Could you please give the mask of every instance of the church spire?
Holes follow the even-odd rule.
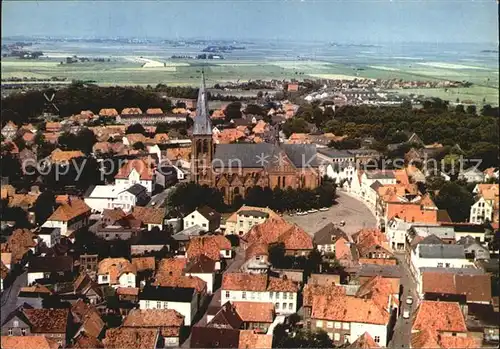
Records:
[[[193,135],[212,135],[212,126],[209,113],[208,105],[208,101],[205,83],[204,71],[202,69],[202,78],[201,85],[199,89],[198,97],[197,102],[196,115],[194,119]]]

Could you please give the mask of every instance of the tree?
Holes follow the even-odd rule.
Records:
[[[359,149],[361,146],[361,140],[357,138],[345,138],[345,139],[338,141],[333,141],[329,142],[328,147],[329,147],[342,150],[349,149]]]
[[[497,107],[492,107],[491,105],[487,104],[483,106],[483,107],[481,110],[481,115],[483,116],[498,117],[499,115],[499,108]]]
[[[245,110],[245,114],[251,114],[263,116],[267,115],[266,110],[260,106],[255,104],[248,104]]]
[[[233,119],[237,119],[242,117],[241,108],[242,107],[241,102],[233,102],[229,104],[225,108],[224,112],[226,121],[229,121]]]
[[[145,135],[146,133],[146,131],[144,127],[140,124],[136,123],[129,126],[126,131],[126,134],[141,134]]]
[[[143,142],[137,142],[133,144],[133,149],[136,150],[145,150],[146,147],[145,146]]]
[[[466,111],[465,110],[464,106],[461,104],[457,105],[456,105],[455,109],[455,113],[458,114],[465,114]]]
[[[309,132],[309,126],[305,120],[300,118],[294,118],[287,120],[283,125],[282,129],[288,139],[292,133],[305,133]]]
[[[52,213],[53,213],[55,205],[56,205],[55,196],[53,192],[49,190],[46,190],[39,195],[33,207],[33,211],[35,215],[35,219],[37,224],[39,225],[43,224]]]
[[[474,198],[472,193],[468,192],[467,189],[455,182],[446,182],[439,191],[438,195],[435,198],[435,203],[439,209],[447,210],[448,213],[453,222],[466,222],[469,218],[471,206],[474,204]]]
[[[286,330],[286,325],[281,324],[276,326],[273,332],[273,348],[334,348],[333,343],[325,331],[321,330],[316,331],[312,331],[304,329],[300,329],[295,332],[295,336],[289,336]]]
[[[274,266],[279,266],[282,262],[284,260],[285,254],[285,248],[284,244],[280,242],[281,243],[274,244],[269,247],[269,262]]]
[[[466,113],[471,115],[475,115],[477,114],[477,110],[475,105],[468,105],[466,109]]]
[[[498,146],[487,142],[479,142],[472,144],[471,149],[467,153],[467,158],[473,160],[480,160],[481,162],[479,166],[482,169],[498,166],[498,162],[499,150]]]

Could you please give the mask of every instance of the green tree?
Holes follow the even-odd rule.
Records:
[[[226,121],[229,121],[233,119],[237,119],[242,117],[242,113],[241,110],[242,106],[240,102],[233,102],[229,104],[225,108],[224,112]]]
[[[467,189],[455,182],[446,182],[439,191],[438,195],[435,198],[435,202],[438,207],[447,211],[453,222],[466,222],[469,218],[471,206],[474,204],[474,197]]]
[[[471,115],[475,115],[477,114],[477,110],[475,105],[468,105],[466,109],[466,113]]]
[[[36,224],[40,225],[44,223],[47,219],[53,212],[56,205],[55,197],[54,193],[50,190],[46,190],[39,195],[33,207],[33,211],[35,215]]]
[[[136,150],[145,150],[146,148],[143,142],[137,142],[133,144],[133,149]]]
[[[287,138],[293,133],[305,133],[309,132],[309,126],[305,120],[300,118],[294,118],[287,120],[283,125],[283,126],[282,130]]]

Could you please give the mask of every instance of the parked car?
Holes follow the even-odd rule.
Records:
[[[324,212],[329,210],[329,208],[327,207],[322,207],[324,208],[320,208],[319,211]]]
[[[306,212],[311,213],[315,213],[319,211],[316,209],[311,209]]]
[[[411,305],[413,304],[413,300],[412,296],[408,296],[406,299],[406,303],[407,305]]]
[[[410,317],[410,311],[407,309],[406,308],[403,312],[403,318],[405,319],[409,319]]]
[[[342,220],[340,223],[340,226],[345,226],[345,221]]]

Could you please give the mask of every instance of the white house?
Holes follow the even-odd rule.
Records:
[[[184,229],[197,225],[201,227],[205,231],[214,231],[218,229],[220,225],[221,216],[219,213],[207,206],[205,206],[195,210],[183,218]]]
[[[102,213],[104,209],[110,209],[121,208],[126,212],[130,212],[134,206],[144,204],[149,200],[149,196],[145,187],[140,184],[135,184],[129,187],[124,187],[117,185],[95,185],[90,187],[85,194],[84,202],[91,208],[93,212],[98,212]]]
[[[462,179],[467,181],[467,183],[479,183],[484,181],[484,176],[483,172],[474,167],[465,170],[459,173],[458,178]]]
[[[120,187],[128,188],[135,184],[140,184],[146,188],[148,193],[152,193],[154,188],[154,172],[151,165],[142,160],[138,159],[134,159],[129,161],[123,165],[115,176],[115,184]]]
[[[206,282],[207,288],[207,293],[212,295],[215,281],[215,271],[217,270],[216,266],[218,262],[215,261],[209,258],[204,255],[201,255],[198,257],[190,260],[187,264],[184,270],[184,275],[189,276],[198,277],[202,280]]]
[[[56,244],[60,241],[61,233],[61,229],[59,228],[45,228],[41,227],[36,233],[39,239],[46,247],[50,248]]]
[[[194,288],[165,287],[157,286],[145,286],[139,295],[139,309],[170,309],[175,310],[179,313],[184,316],[184,324],[187,326],[191,326],[193,320],[198,310],[198,294]]]
[[[221,289],[221,306],[228,301],[247,302],[272,302],[275,306],[276,313],[286,315],[295,313],[297,309],[298,284],[295,282],[286,278],[281,278],[273,277],[263,274],[229,273],[224,273]]]
[[[115,288],[121,287],[125,288],[130,287],[136,287],[136,279],[137,269],[131,262],[124,258],[106,258],[98,263],[97,280],[99,285],[109,285]]]
[[[17,125],[15,125],[12,121],[8,121],[1,131],[2,136],[7,140],[12,140],[16,136],[18,129]]]
[[[424,239],[411,250],[410,263],[410,270],[417,280],[420,278],[421,268],[429,267],[446,268],[474,268],[474,263],[466,258],[465,253],[464,246],[460,245],[439,243],[436,240],[429,244],[430,240]]]
[[[479,224],[483,223],[487,220],[492,221],[494,209],[494,204],[491,200],[487,200],[483,197],[481,197],[471,206],[470,213],[470,220],[469,218],[470,223],[474,223]]]
[[[52,214],[42,226],[42,228],[59,228],[61,236],[70,236],[73,232],[85,227],[89,224],[89,217],[91,213],[90,207],[83,201],[79,199],[69,199],[68,201],[60,205]]]
[[[251,206],[243,205],[239,210],[228,217],[225,223],[224,235],[231,235],[235,234],[241,236],[245,234],[255,225],[261,224],[269,218],[277,218],[278,216],[276,213],[267,207],[263,207]]]
[[[34,284],[36,280],[50,277],[52,273],[62,274],[67,273],[71,273],[73,270],[73,258],[69,256],[52,256],[50,257],[45,256],[41,257],[30,257],[27,268],[27,284],[30,285]]]

